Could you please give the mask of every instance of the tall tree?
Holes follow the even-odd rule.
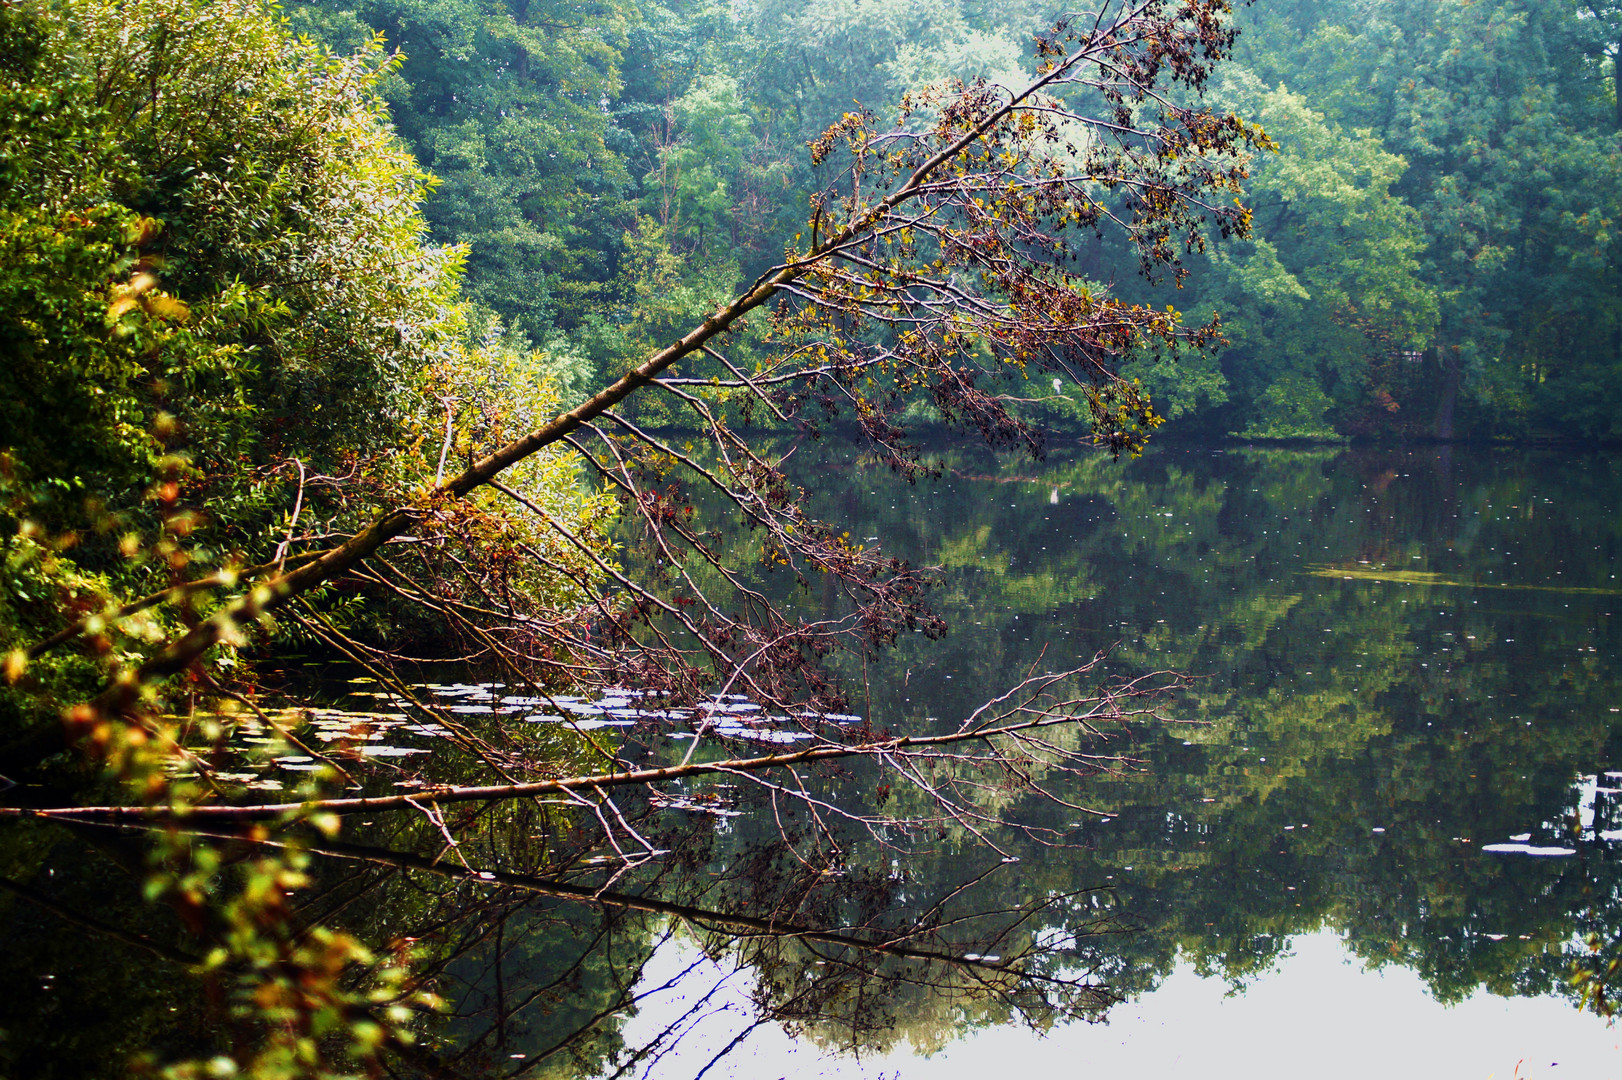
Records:
[[[1391,192],[1403,174],[1403,160],[1385,152],[1369,130],[1343,132],[1288,89],[1266,90],[1253,75],[1230,72],[1220,91],[1233,106],[1262,121],[1279,148],[1259,161],[1253,181],[1253,238],[1213,250],[1212,271],[1194,290],[1197,312],[1221,312],[1227,344],[1221,355],[1222,370],[1238,402],[1257,403],[1240,411],[1250,419],[1247,437],[1331,437],[1339,430],[1378,430],[1415,403],[1407,377],[1412,365],[1393,361],[1427,347],[1436,321],[1436,294],[1423,278],[1419,258],[1426,242],[1418,214]],[[1177,402],[1184,386],[1149,382],[1158,401]]]
[[[1386,5],[1281,5],[1264,11],[1296,34],[1261,32],[1250,60],[1269,81],[1282,81],[1348,129],[1367,128],[1409,166],[1392,190],[1418,211],[1427,232],[1423,274],[1439,294],[1439,321],[1427,362],[1432,378],[1429,409],[1432,432],[1447,437],[1467,430],[1509,432],[1533,427],[1591,438],[1615,436],[1614,410],[1605,405],[1618,359],[1618,282],[1611,225],[1622,197],[1615,143],[1614,91],[1595,41],[1607,35],[1594,9],[1560,0],[1510,0],[1484,4],[1437,0],[1406,0]]]
[[[614,122],[612,108],[621,91],[620,57],[634,9],[610,3],[550,3],[546,0],[459,0],[455,4],[369,0],[361,5],[303,4],[293,8],[293,26],[346,48],[375,33],[404,56],[399,78],[387,84],[392,116],[402,139],[439,184],[423,209],[435,240],[467,247],[467,294],[538,346],[556,336],[556,325],[572,325],[595,284],[611,276],[619,234],[635,220],[626,161],[635,146]]]

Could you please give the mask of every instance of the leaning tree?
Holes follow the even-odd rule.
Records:
[[[1070,896],[1007,904],[978,936],[961,934],[945,900],[899,919],[842,875],[841,835],[855,828],[893,850],[908,835],[952,828],[1001,855],[1011,830],[1038,844],[1056,840],[1052,829],[1011,815],[1006,791],[1075,807],[1070,779],[1107,764],[1106,727],[1149,712],[1174,675],[1108,683],[1090,663],[1071,670],[1014,672],[974,715],[904,732],[852,716],[841,669],[912,632],[945,632],[927,604],[930,574],[818,517],[790,461],[799,439],[829,435],[856,440],[872,459],[913,479],[930,468],[908,425],[921,411],[996,448],[1041,454],[1044,436],[1021,405],[1054,378],[1081,392],[1094,443],[1134,454],[1159,421],[1142,391],[1116,374],[1123,360],[1149,351],[1207,348],[1218,330],[1121,297],[1076,269],[1090,245],[1113,238],[1136,249],[1144,275],[1182,280],[1184,254],[1249,226],[1239,195],[1250,151],[1269,145],[1261,130],[1201,104],[1200,88],[1234,42],[1227,0],[1111,0],[1039,37],[1029,84],[936,85],[908,94],[891,114],[846,113],[808,148],[821,183],[781,261],[671,342],[639,358],[573,408],[529,422],[524,409],[456,409],[478,386],[443,387],[444,420],[414,457],[424,471],[390,486],[336,473],[313,477],[289,454],[285,529],[215,571],[93,607],[63,604],[52,631],[7,659],[8,681],[21,686],[47,657],[78,649],[105,659],[106,687],[2,751],[14,779],[80,754],[130,781],[114,799],[98,786],[41,786],[5,814],[101,837],[156,836],[152,888],[214,947],[165,958],[236,976],[242,1010],[288,1061],[314,1059],[340,1026],[362,1058],[382,1053],[430,1072],[451,1067],[409,1043],[414,1007],[430,1005],[424,969],[447,970],[447,957],[389,964],[294,900],[313,858],[485,887],[513,908],[532,895],[681,920],[703,932],[753,941],[766,970],[797,949],[839,951],[844,971],[869,974],[893,963],[945,964],[950,973],[915,977],[995,999],[1019,1013],[1095,1008],[1108,994],[1087,969],[1045,967],[1026,924]],[[308,710],[273,703],[242,677],[246,659],[291,638],[315,643],[368,669],[389,701],[431,729],[456,767],[379,778],[359,759],[341,760],[310,737]],[[800,898],[773,915],[750,914],[737,895],[661,898],[660,884],[684,856],[660,811],[715,798],[695,786],[709,779],[753,790],[777,834],[772,896]],[[355,595],[439,626],[445,656],[486,667],[528,710],[550,713],[573,741],[540,748],[495,708],[480,722],[445,707],[407,674],[412,656],[345,619]],[[296,799],[269,800],[227,778],[247,728],[317,762]],[[620,508],[621,556],[536,494],[537,470],[576,467]],[[613,692],[650,726],[687,736],[674,754],[592,730],[571,702]],[[153,483],[166,520],[189,521],[182,469]],[[841,1013],[839,980],[812,1002],[796,990],[784,1012]],[[155,259],[113,303],[142,303],[162,271]],[[651,427],[625,405],[652,396],[677,423]],[[502,865],[480,866],[470,838],[500,835]],[[443,927],[471,917],[456,892],[427,921]],[[187,529],[167,530],[163,559],[183,569]],[[153,641],[151,612],[175,610],[182,631]],[[245,889],[219,887],[222,860],[251,868]],[[816,581],[820,599],[810,614],[787,587]],[[726,717],[734,700],[756,712],[746,731]],[[832,891],[820,918],[801,918],[816,891]]]

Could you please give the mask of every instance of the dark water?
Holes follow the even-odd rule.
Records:
[[[941,606],[953,628],[944,641],[906,640],[867,686],[865,712],[897,730],[928,717],[960,717],[1031,664],[1057,666],[1108,649],[1114,671],[1176,670],[1203,676],[1168,712],[1170,723],[1137,729],[1132,770],[1090,781],[1078,799],[1110,817],[1059,823],[1076,849],[1024,855],[1014,876],[1030,892],[1109,884],[1109,903],[1138,929],[1103,945],[1110,984],[1134,996],[1153,992],[1180,968],[1290,996],[1324,994],[1324,964],[1338,957],[1387,974],[1348,997],[1397,1013],[1491,995],[1576,1000],[1567,978],[1595,933],[1607,958],[1622,939],[1621,729],[1622,464],[1612,457],[1455,450],[1161,450],[1129,464],[1080,455],[1036,465],[949,458],[941,481],[912,487],[850,463],[824,462],[825,513],[853,523],[853,536],[942,569]],[[925,1008],[897,1026],[895,1043],[930,1048],[968,1034],[977,1017]],[[1469,1048],[1444,1041],[1479,1036],[1438,1024],[1406,1060],[1463,1061]],[[1180,1026],[1205,1032],[1222,1001],[1207,994],[1207,1017],[1179,1013]],[[1598,1019],[1578,1017],[1579,1040],[1615,1043]],[[883,1058],[904,1074],[939,1075],[905,1055]],[[1551,1023],[1539,1010],[1480,1023]],[[1283,962],[1294,940],[1317,960]],[[1350,1030],[1376,1021],[1355,1014],[1338,1018]],[[1016,1039],[1008,1052],[1037,1053]],[[1317,1014],[1342,1008],[1331,996]]]
[[[1620,723],[1618,611],[1622,606],[1622,470],[1612,458],[1505,454],[1165,450],[1123,467],[1091,458],[1043,469],[961,470],[932,491],[873,487],[849,497],[850,510],[889,543],[944,565],[946,610],[955,630],[944,642],[902,649],[896,664],[912,677],[874,683],[873,714],[958,713],[1024,663],[1109,650],[1115,666],[1173,669],[1205,677],[1169,713],[1178,723],[1141,732],[1140,770],[1094,783],[1089,803],[1116,816],[1086,830],[1092,866],[1117,874],[1125,904],[1153,926],[1154,949],[1185,948],[1237,975],[1265,961],[1283,936],[1329,923],[1361,954],[1416,967],[1439,996],[1453,999],[1479,985],[1522,992],[1550,990],[1563,969],[1547,948],[1608,919],[1616,797]],[[1483,851],[1520,836],[1549,855]]]
[[[792,810],[726,781],[677,787],[620,808],[657,855],[624,872],[567,808],[504,806],[449,821],[465,838],[453,858],[422,814],[360,822],[344,837],[369,849],[317,863],[307,917],[339,923],[378,948],[412,937],[453,1012],[425,1027],[423,1044],[466,1076],[985,1075],[1018,1060],[1058,1075],[1300,1075],[1302,1054],[1321,1054],[1314,1075],[1536,1075],[1613,1075],[1617,1034],[1576,1008],[1571,965],[1622,955],[1622,512],[1622,460],[1605,456],[1473,450],[1156,449],[1135,463],[1061,453],[1040,464],[946,454],[940,479],[915,485],[807,446],[797,455],[824,516],[848,523],[854,540],[941,570],[935,601],[952,628],[941,640],[906,634],[878,665],[848,667],[853,712],[880,729],[919,731],[958,720],[1028,670],[1067,668],[1105,651],[1114,676],[1173,670],[1198,677],[1189,690],[1100,748],[1129,764],[1057,791],[1071,806],[988,787],[986,807],[1047,832],[980,843],[959,822],[911,832],[833,828],[844,847],[810,862],[783,848],[784,834],[821,843]],[[49,1046],[55,1075],[109,1075],[140,1044],[184,1053],[219,1010],[174,972],[14,906],[7,915],[2,1016],[10,1047]],[[360,684],[346,714],[307,716],[309,740],[350,740],[398,786],[458,777],[441,729],[401,710],[376,685]],[[162,934],[134,895],[111,898],[103,884],[126,853],[101,837],[37,829],[6,838],[8,876],[26,879],[45,865],[65,902],[142,933]],[[567,761],[573,742],[552,715],[489,683],[437,689],[456,724],[488,724],[507,749]],[[676,716],[649,731],[604,704],[575,704],[587,730],[649,760],[679,759],[688,747]],[[763,925],[922,929],[907,941],[971,958],[969,965],[865,953],[845,940],[766,931]],[[830,804],[907,816],[909,793],[859,766],[817,779]],[[309,759],[289,753],[252,784],[292,786]],[[1033,985],[1004,979],[1001,954],[1027,954]],[[1355,1055],[1401,1033],[1407,1043],[1391,1061]],[[441,864],[389,864],[387,852],[437,856]],[[1526,1061],[1510,1033],[1541,1037]],[[812,610],[825,601],[815,590],[793,594]]]

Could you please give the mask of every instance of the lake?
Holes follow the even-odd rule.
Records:
[[[1088,1063],[1108,1075],[1167,1076],[1196,1062],[1205,1075],[1297,1076],[1308,1053],[1323,1075],[1622,1075],[1617,1031],[1576,1008],[1568,977],[1591,932],[1613,956],[1622,914],[1616,867],[1622,835],[1622,704],[1616,611],[1622,600],[1622,463],[1608,456],[1449,448],[1406,450],[1157,447],[1135,463],[1058,453],[1042,465],[948,458],[940,481],[910,486],[851,462],[822,460],[826,510],[887,551],[942,567],[939,603],[953,629],[942,641],[903,640],[860,706],[894,728],[928,716],[961,716],[1031,663],[1059,664],[1103,650],[1125,671],[1173,669],[1201,677],[1161,724],[1138,732],[1132,768],[1092,781],[1082,800],[1110,816],[1080,822],[1038,870],[1016,875],[1044,888],[1108,884],[1113,905],[1134,928],[1108,943],[1110,981],[1128,995],[1104,1025],[1071,1024],[1037,1035],[954,1011],[899,1020],[861,1064],[832,1054],[841,1037],[832,1027],[796,1044],[768,1025],[735,1047],[723,1075],[979,1075],[1013,1059],[1065,1075]],[[743,1029],[758,997],[748,968],[731,974],[729,1003],[650,1072],[691,1076]],[[677,1010],[681,981],[628,1026],[651,1039]],[[645,989],[691,952],[672,944]],[[731,971],[725,964],[688,976],[695,986]]]
[[[622,799],[606,831],[647,851],[609,850],[564,800],[359,821],[315,863],[305,914],[345,926],[378,949],[414,947],[451,1010],[424,1026],[425,1047],[462,1075],[564,1077],[982,1076],[1012,1063],[1049,1074],[1297,1076],[1308,1059],[1314,1075],[1622,1076],[1618,1031],[1578,1007],[1571,971],[1622,955],[1622,639],[1622,461],[1610,456],[1477,448],[1155,448],[1135,462],[1061,448],[1040,464],[943,451],[939,478],[910,485],[830,447],[805,445],[795,459],[820,514],[848,524],[853,542],[939,569],[933,601],[951,627],[943,637],[907,632],[874,663],[845,662],[850,714],[828,721],[920,733],[951,725],[1030,671],[1062,670],[1107,654],[1084,682],[1179,671],[1190,684],[1095,745],[1107,768],[1077,780],[1034,775],[1053,798],[974,778],[971,765],[942,759],[923,784],[956,769],[986,817],[932,818],[913,790],[870,760],[806,778],[807,803],[725,775]],[[345,753],[397,788],[457,778],[464,747],[445,726],[503,732],[509,746],[566,763],[585,738],[617,738],[623,759],[666,764],[709,751],[692,712],[640,706],[634,693],[596,700],[526,696],[488,676],[446,668],[422,682],[441,705],[437,721],[401,703],[394,689],[336,668],[326,676],[330,709],[286,714],[311,746]],[[12,1047],[51,1046],[56,1076],[95,1075],[136,1036],[181,1053],[222,1007],[139,952],[74,933],[33,908],[11,908],[0,1020]],[[119,845],[91,830],[21,825],[7,838],[7,859],[49,866],[59,895],[141,940],[166,932],[137,898],[107,891]],[[764,752],[787,739],[734,694],[710,709],[714,732]],[[278,753],[239,774],[249,790],[286,790],[312,767],[308,753]],[[763,573],[762,584],[814,613],[836,600]],[[999,833],[991,816],[1026,826]]]

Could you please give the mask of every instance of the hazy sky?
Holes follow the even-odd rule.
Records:
[[[862,1062],[819,1056],[813,1047],[797,1047],[777,1027],[762,1027],[705,1074],[706,1080],[834,1077],[844,1080],[1045,1080],[1076,1077],[1122,1080],[1241,1078],[1245,1080],[1529,1080],[1622,1080],[1622,1031],[1557,999],[1504,999],[1481,993],[1451,1009],[1431,1000],[1418,976],[1403,968],[1369,973],[1345,953],[1336,935],[1328,932],[1295,938],[1290,956],[1241,995],[1227,998],[1223,980],[1198,978],[1186,965],[1142,1000],[1117,1006],[1108,1024],[1066,1026],[1043,1038],[1022,1030],[1003,1028],[975,1032],[928,1060],[900,1055]],[[657,1080],[690,1080],[748,1023],[747,972],[740,972],[710,997],[695,1030],[645,1074]],[[624,1029],[629,1046],[650,1037],[679,1013],[678,997],[674,991],[649,999]],[[643,987],[660,985],[697,958],[690,946],[674,945],[651,963]],[[683,982],[684,995],[695,1000],[724,977],[724,970],[705,963]]]

